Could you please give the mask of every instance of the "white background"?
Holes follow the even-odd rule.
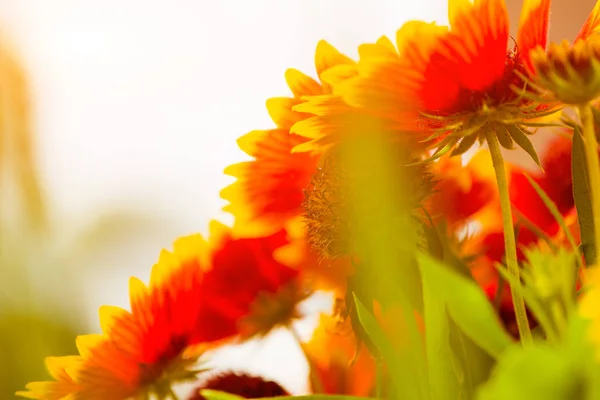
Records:
[[[354,58],[357,44],[376,40],[381,34],[392,35],[407,20],[415,18],[445,23],[447,10],[445,0],[272,0],[168,1],[132,0],[0,0],[0,27],[21,54],[31,79],[40,170],[55,222],[94,218],[114,205],[128,205],[150,220],[161,219],[160,228],[129,239],[127,244],[94,259],[93,270],[80,275],[83,283],[65,282],[65,286],[81,284],[85,297],[76,300],[88,311],[90,330],[98,330],[96,311],[101,304],[128,306],[127,281],[131,274],[146,280],[161,248],[168,247],[177,236],[205,230],[210,219],[217,218],[229,224],[231,218],[219,211],[224,204],[217,192],[232,180],[221,173],[226,165],[245,159],[234,140],[250,130],[272,127],[264,105],[266,98],[288,95],[283,75],[286,68],[293,67],[314,75],[313,59],[316,43],[323,38]],[[288,334],[279,331],[266,342],[222,354],[216,364],[234,366],[273,377],[297,394],[305,390],[306,366]],[[313,308],[326,303],[322,299]]]

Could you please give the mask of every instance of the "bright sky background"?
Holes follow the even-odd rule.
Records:
[[[160,228],[129,240],[127,246],[116,248],[94,261],[94,272],[85,271],[83,306],[89,310],[90,329],[97,329],[97,308],[102,304],[128,306],[127,283],[130,274],[146,280],[161,248],[168,247],[177,236],[206,230],[209,219],[216,218],[229,224],[231,218],[219,211],[224,204],[217,192],[232,180],[221,173],[226,165],[245,159],[234,139],[251,130],[273,127],[264,105],[267,98],[288,95],[283,73],[290,66],[314,75],[313,59],[316,43],[323,38],[354,58],[358,44],[373,41],[383,34],[395,37],[395,31],[408,19],[446,22],[446,0],[212,0],[1,0],[0,5],[0,30],[6,32],[23,58],[32,80],[40,163],[44,184],[55,217],[59,224],[84,216],[91,220],[114,205],[128,205],[149,218],[163,220]],[[267,342],[223,354],[219,362],[273,377],[296,394],[305,389],[305,368],[289,336],[284,332],[273,335]]]

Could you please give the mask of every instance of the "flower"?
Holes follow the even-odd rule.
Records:
[[[362,186],[365,182],[382,180],[382,175],[387,174],[396,181],[389,182],[405,189],[400,191],[389,190],[389,200],[397,205],[396,215],[389,215],[392,219],[404,213],[406,208],[411,211],[419,209],[432,190],[433,184],[427,165],[408,165],[411,161],[407,149],[396,143],[387,143],[389,153],[389,165],[383,165],[382,170],[365,168],[358,160],[359,157],[366,162],[369,157],[365,154],[356,154],[356,148],[362,150],[369,145],[369,140],[346,141],[332,148],[323,158],[318,171],[314,174],[306,191],[306,198],[304,205],[308,241],[314,252],[326,259],[335,259],[356,255],[357,249],[356,216],[359,205],[367,215],[365,217],[374,228],[377,224],[371,216],[381,207],[380,199],[368,195],[362,200],[358,200],[366,188]]]
[[[277,383],[273,381],[268,381],[261,377],[244,374],[240,374],[232,372],[225,372],[211,378],[194,391],[188,400],[207,400],[200,393],[201,390],[207,389],[229,393],[240,397],[253,399],[260,398],[282,396],[288,396],[289,394],[286,390]]]
[[[470,161],[464,164],[459,157],[442,157],[436,162],[430,164],[430,169],[435,185],[433,193],[425,203],[425,207],[434,221],[441,219],[453,227],[465,225],[469,220],[494,200],[496,200],[496,189],[492,166],[488,156],[485,152],[478,152]]]
[[[309,342],[305,344],[305,349],[313,365],[316,375],[322,384],[324,392],[328,394],[337,394],[369,397],[373,392],[375,385],[375,363],[366,346],[357,347],[356,339],[352,331],[349,319],[339,323],[334,317],[322,314],[318,326]],[[313,393],[317,389],[312,387]]]
[[[227,227],[213,220],[210,226],[210,240],[206,241],[198,234],[177,239],[172,252],[164,250],[153,268],[148,287],[135,277],[130,280],[130,295],[131,311],[115,307],[105,306],[100,309],[101,335],[84,335],[77,338],[78,357],[65,358],[48,362],[56,382],[31,383],[27,387],[28,391],[17,393],[28,398],[50,400],[58,390],[69,390],[74,399],[123,399],[150,394],[163,398],[169,394],[174,383],[194,378],[198,371],[191,369],[205,349],[237,336],[247,337],[256,334],[265,334],[276,325],[288,323],[297,313],[295,306],[306,294],[298,289],[294,280],[299,272],[274,260],[275,251],[288,243],[285,230],[262,238],[235,238]]]
[[[600,38],[596,34],[586,40],[579,40],[572,45],[566,39],[559,44],[552,43],[546,53],[540,49],[533,53],[533,63],[536,74],[536,84],[549,91],[561,102],[571,105],[583,105],[592,101],[600,95]]]
[[[532,68],[535,72],[536,78],[536,84],[549,91],[561,102],[571,105],[581,105],[589,103],[600,95],[600,39],[597,34],[600,23],[598,16],[600,8],[600,3],[597,3],[581,30],[574,43],[564,40],[560,44],[552,43],[547,50],[537,48],[532,54]]]
[[[294,250],[285,229],[268,236],[259,238],[241,238],[234,236],[234,232],[219,224],[214,224],[214,237],[218,237],[221,245],[213,251],[211,261],[213,267],[204,275],[203,286],[203,299],[210,304],[219,303],[215,309],[217,315],[222,317],[221,322],[215,324],[235,331],[244,339],[257,335],[264,336],[276,327],[289,325],[294,319],[301,317],[297,307],[310,293],[300,279],[300,271],[279,261],[287,258],[280,253]]]
[[[344,63],[333,67],[321,74],[322,80],[329,82],[332,91],[319,96],[304,96],[304,102],[295,106],[294,111],[305,113],[310,115],[294,124],[290,131],[308,139],[307,142],[294,148],[294,152],[311,152],[321,154],[347,139],[385,134],[389,140],[401,142],[404,147],[412,149],[417,153],[424,149],[424,145],[417,140],[397,134],[399,129],[403,129],[396,122],[382,119],[370,114],[369,109],[350,106],[339,93],[338,87],[345,82],[351,81],[358,76],[359,70],[355,64],[348,64]],[[385,49],[385,43],[382,49],[371,48],[362,45],[359,51],[359,55],[377,53]]]
[[[335,89],[349,105],[361,108],[408,131],[416,132],[419,138],[428,137],[440,155],[453,149],[455,155],[465,153],[479,138],[482,142],[487,134],[495,134],[505,148],[512,148],[515,142],[535,158],[533,148],[527,136],[528,132],[525,128],[530,120],[537,119],[555,111],[538,105],[517,93],[513,87],[524,88],[522,76],[527,75],[530,51],[538,46],[545,47],[548,24],[549,0],[528,0],[524,2],[515,47],[507,50],[509,38],[508,14],[503,0],[462,1],[449,0],[449,28],[419,21],[408,22],[396,33],[397,51],[387,38],[383,38],[362,55],[359,61],[359,76],[341,83]]]
[[[248,235],[259,235],[268,234],[285,226],[302,212],[303,191],[308,185],[310,178],[317,166],[317,157],[306,153],[291,152],[293,149],[306,143],[308,139],[289,132],[295,123],[309,116],[292,110],[294,106],[302,103],[305,96],[318,96],[330,92],[330,85],[325,82],[319,83],[296,69],[288,69],[285,74],[287,83],[294,97],[270,98],[267,102],[267,108],[271,117],[277,128],[268,130],[250,132],[238,140],[238,146],[255,160],[239,163],[226,168],[225,173],[236,178],[236,182],[221,191],[221,197],[230,202],[224,209],[235,216],[235,228],[241,233]],[[326,41],[320,41],[315,51],[315,65],[319,78],[332,67],[339,65],[350,65],[354,62],[340,53]]]

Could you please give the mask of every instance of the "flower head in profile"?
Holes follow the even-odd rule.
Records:
[[[295,221],[302,211],[303,192],[316,168],[318,155],[291,151],[309,140],[291,132],[292,125],[310,116],[301,112],[293,111],[293,107],[303,102],[306,96],[320,96],[331,92],[331,86],[325,82],[319,82],[295,69],[289,69],[284,76],[294,97],[280,97],[267,100],[267,108],[276,128],[265,130],[252,131],[238,139],[238,146],[254,160],[232,165],[226,168],[225,173],[236,178],[236,182],[221,191],[221,197],[229,202],[224,210],[232,213],[236,220],[236,229],[239,233],[249,235],[259,235],[271,233],[288,225],[290,221]],[[315,56],[316,71],[319,78],[328,70],[335,66],[354,65],[353,61],[346,57],[324,40],[317,45]]]
[[[175,383],[195,378],[198,371],[193,368],[204,350],[234,337],[245,337],[260,333],[264,334],[277,325],[285,325],[298,314],[295,307],[306,295],[295,283],[297,271],[275,260],[274,253],[287,243],[285,231],[259,238],[236,238],[223,224],[212,222],[208,241],[196,234],[176,240],[173,252],[164,250],[152,271],[149,286],[134,277],[130,281],[130,311],[115,307],[103,306],[100,311],[100,320],[103,333],[99,335],[86,335],[76,338],[80,356],[48,359],[47,364],[56,382],[35,382],[27,386],[28,391],[17,393],[25,397],[43,400],[62,399],[65,392],[74,399],[122,399],[153,394],[161,398],[168,398]]]
[[[515,47],[509,46],[509,20],[504,0],[449,0],[449,27],[418,21],[407,22],[397,33],[396,49],[388,38],[382,38],[378,43],[364,46],[359,63],[359,76],[341,83],[335,89],[348,104],[364,109],[384,120],[414,132],[422,140],[430,140],[439,155],[451,150],[456,154],[465,153],[479,138],[482,142],[488,134],[494,134],[505,148],[512,148],[515,143],[533,155],[533,149],[527,135],[527,124],[554,111],[522,96],[516,88],[523,89],[526,85],[522,78],[527,76],[531,50],[539,46],[546,48],[550,0],[524,0]]]
[[[536,78],[536,84],[549,91],[561,102],[571,105],[581,105],[589,103],[600,96],[600,38],[597,31],[600,26],[598,18],[600,11],[600,3],[597,3],[581,30],[573,45],[567,39],[559,43],[551,43],[547,51],[539,48],[532,53],[532,68],[535,72]]]

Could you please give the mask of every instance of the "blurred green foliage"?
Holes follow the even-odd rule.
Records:
[[[28,382],[36,380],[45,380],[49,378],[44,363],[44,358],[48,356],[75,354],[76,350],[74,338],[81,331],[77,327],[64,321],[59,314],[53,315],[48,315],[30,310],[9,309],[0,314],[0,366],[0,398],[5,399],[14,398],[15,391],[23,389]]]

